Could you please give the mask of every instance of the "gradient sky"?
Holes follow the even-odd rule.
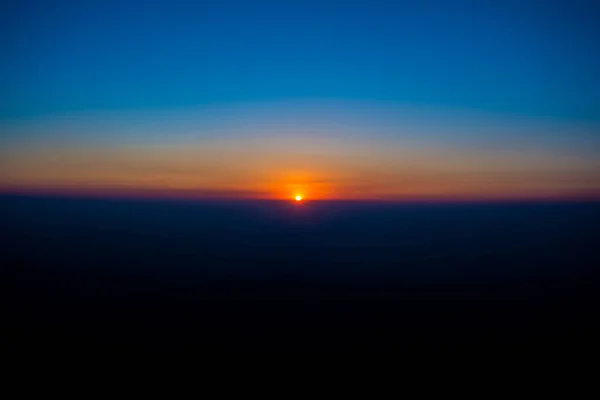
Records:
[[[0,11],[0,188],[5,191],[40,190],[99,193],[160,194],[195,196],[290,198],[299,192],[309,198],[410,199],[600,197],[600,8],[595,1],[474,1],[325,1],[143,1],[3,1]]]

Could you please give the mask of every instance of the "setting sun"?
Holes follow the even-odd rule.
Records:
[[[295,195],[295,200],[299,202],[300,201],[303,199],[302,196],[298,195],[296,197]]]

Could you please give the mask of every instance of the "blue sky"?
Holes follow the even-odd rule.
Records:
[[[335,99],[416,105],[420,107],[470,109],[503,114],[586,121],[600,121],[600,53],[597,48],[600,37],[599,8],[594,1],[513,0],[491,1],[326,1],[239,1],[83,1],[79,0],[51,1],[24,0],[3,2],[0,27],[4,54],[0,61],[0,82],[3,94],[0,103],[0,116],[3,120],[93,110],[136,110],[177,109],[206,105],[287,99]]]
[[[315,198],[435,198],[600,197],[600,5],[595,1],[472,0],[358,1],[239,0],[235,1],[17,0],[0,2],[0,190],[45,189],[117,191],[195,191],[284,198],[300,193]]]

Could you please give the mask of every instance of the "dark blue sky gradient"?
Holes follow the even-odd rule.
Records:
[[[89,110],[131,110],[172,109],[216,104],[293,99],[360,100],[438,108],[460,108],[504,114],[535,116],[567,120],[600,121],[600,37],[599,8],[595,1],[533,1],[529,0],[475,1],[259,1],[80,1],[16,1],[2,2],[0,32],[3,54],[0,60],[0,118],[6,120],[52,114],[64,114]]]

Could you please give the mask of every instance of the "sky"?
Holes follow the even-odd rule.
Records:
[[[78,194],[288,199],[300,194],[309,199],[443,199],[600,198],[600,7],[594,0],[412,1],[298,1],[177,1],[13,0],[0,4],[0,192],[46,191]]]

